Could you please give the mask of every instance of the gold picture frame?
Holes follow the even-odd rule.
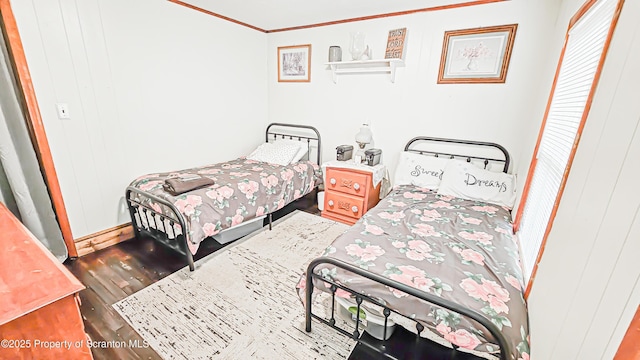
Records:
[[[445,32],[438,79],[438,84],[473,83],[505,83],[518,24],[507,25],[449,31]]]
[[[311,44],[306,44],[304,45],[299,45],[278,47],[278,82],[310,82],[311,68]]]

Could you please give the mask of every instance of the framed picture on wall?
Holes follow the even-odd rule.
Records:
[[[310,82],[311,58],[311,44],[301,45],[278,47],[278,82]]]
[[[438,79],[438,84],[465,83],[501,83],[505,82],[511,54],[518,24],[507,25],[470,29],[447,31],[445,32]]]

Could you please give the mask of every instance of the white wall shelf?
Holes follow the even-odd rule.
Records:
[[[404,61],[401,59],[380,59],[376,60],[364,60],[352,61],[330,62],[326,63],[326,64],[332,72],[333,83],[337,83],[337,75],[344,74],[373,73],[386,73],[390,74],[390,80],[393,84],[395,81],[395,77],[396,67],[404,67]]]

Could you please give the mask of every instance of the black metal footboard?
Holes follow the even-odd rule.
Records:
[[[476,321],[488,330],[496,341],[500,348],[500,360],[508,360],[511,356],[509,344],[502,333],[492,322],[476,311],[463,307],[458,304],[395,281],[334,258],[326,257],[320,257],[312,261],[307,268],[306,277],[305,325],[307,333],[311,331],[312,317],[357,341],[360,336],[359,326],[361,321],[360,316],[362,302],[366,301],[383,308],[384,319],[384,329],[383,339],[387,339],[387,323],[392,312],[410,320],[416,323],[417,337],[424,330],[424,326],[417,321],[386,306],[377,300],[346,287],[322,276],[314,272],[317,266],[323,264],[330,264],[358,275],[396,289],[415,297],[472,319]],[[335,314],[335,296],[338,289],[346,291],[355,297],[357,308],[355,315],[355,331],[351,333],[336,325]],[[330,319],[328,320],[312,313],[312,297],[314,286],[313,282],[314,278],[330,284],[331,298],[332,302]],[[381,350],[365,342],[360,342],[377,352]]]
[[[140,238],[140,233],[145,232],[162,244],[183,255],[186,256],[190,270],[194,271],[195,267],[193,257],[186,241],[190,241],[188,224],[185,220],[182,214],[171,202],[138,189],[134,187],[129,186],[126,190],[125,198],[128,206],[134,230],[135,237]],[[173,213],[169,216],[156,211],[148,205],[142,202],[145,198],[164,206]],[[136,194],[134,199],[131,196],[132,192]],[[177,226],[181,230],[177,234]]]
[[[190,271],[195,271],[194,259],[187,242],[191,241],[188,224],[183,215],[171,202],[131,186],[127,187],[125,196],[132,221],[135,238],[139,239],[142,232],[150,236],[163,245],[186,257]],[[163,214],[156,211],[149,205],[144,203],[143,199],[147,199],[157,204],[165,206],[172,213],[169,215]],[[269,230],[272,230],[272,213],[268,213],[268,218]],[[130,197],[133,192],[136,198]]]

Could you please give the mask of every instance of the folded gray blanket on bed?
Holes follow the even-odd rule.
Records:
[[[174,178],[166,179],[163,185],[163,189],[167,192],[173,195],[177,195],[207,186],[213,185],[215,183],[212,179],[198,175],[195,175],[187,177],[178,177]]]

